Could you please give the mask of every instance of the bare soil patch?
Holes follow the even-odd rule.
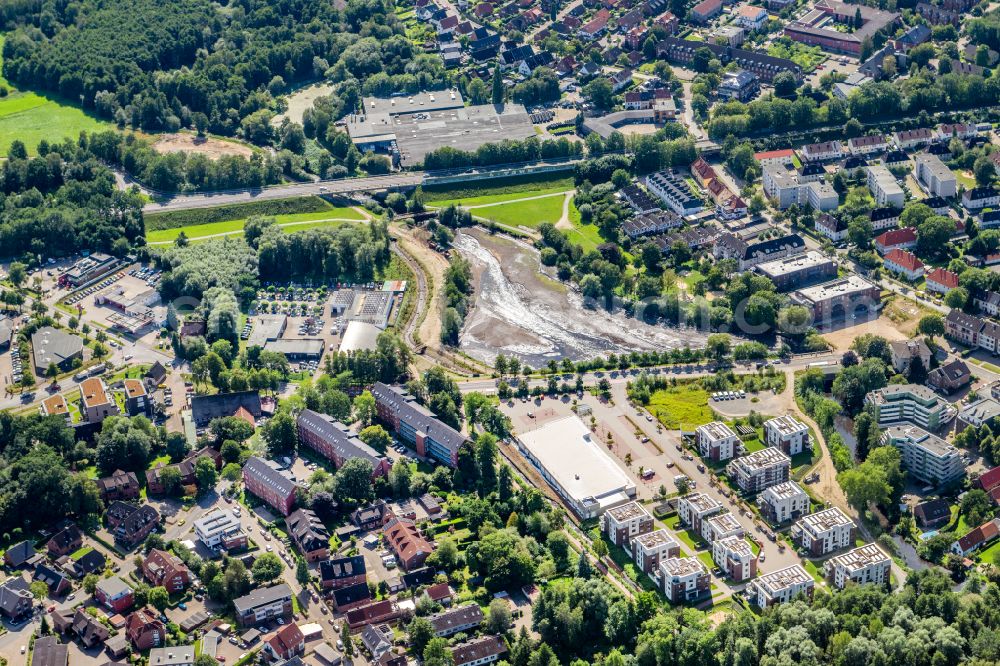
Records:
[[[192,134],[176,133],[161,136],[153,145],[154,150],[163,154],[178,152],[193,152],[202,154],[214,160],[224,156],[237,156],[248,157],[253,154],[253,150],[245,145],[209,137],[199,138]]]

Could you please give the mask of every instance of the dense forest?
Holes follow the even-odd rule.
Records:
[[[4,44],[4,75],[17,84],[55,92],[123,125],[157,132],[193,126],[228,136],[242,130],[250,136],[274,105],[274,97],[301,82],[326,76],[335,83],[362,82],[377,74],[382,85],[396,89],[441,88],[448,78],[439,58],[418,53],[393,12],[393,4],[385,0],[349,0],[341,11],[326,0],[235,0],[221,8],[206,0],[184,0],[166,4],[148,0],[120,3],[103,0],[88,0],[77,3],[48,1],[35,5],[25,3],[23,12],[7,16],[6,28],[11,31]]]
[[[46,257],[62,256],[84,249],[95,251],[100,250],[122,255],[128,251],[130,244],[143,236],[142,201],[137,193],[116,190],[114,174],[89,150],[88,138],[84,136],[75,142],[67,140],[60,144],[40,143],[37,157],[29,158],[24,145],[18,141],[13,142],[6,161],[0,168],[0,255],[14,257],[29,253]]]

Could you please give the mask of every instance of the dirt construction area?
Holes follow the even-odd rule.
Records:
[[[704,334],[694,329],[681,329],[649,324],[625,316],[619,309],[611,313],[602,307],[585,307],[581,294],[540,272],[539,253],[529,245],[504,237],[494,236],[480,229],[471,229],[457,234],[454,244],[456,249],[471,262],[476,285],[475,306],[468,314],[461,337],[461,347],[468,355],[490,362],[498,352],[516,356],[533,367],[540,367],[552,359],[570,358],[574,360],[589,359],[610,353],[694,346],[704,343]]]
[[[177,133],[161,136],[153,145],[154,150],[163,154],[178,152],[200,153],[214,160],[226,156],[237,156],[250,157],[253,153],[251,148],[237,143],[208,137],[200,138],[190,134]]]
[[[855,339],[864,334],[872,334],[880,336],[891,342],[909,339],[914,331],[919,315],[909,325],[909,317],[904,317],[899,325],[884,312],[879,318],[870,321],[866,321],[849,326],[844,325],[831,331],[822,331],[822,337],[830,343],[836,351],[847,351]],[[908,306],[915,311],[920,310],[917,306],[904,299],[899,299],[904,309]],[[911,330],[911,335],[907,334],[904,330]],[[896,316],[894,310],[892,315]]]

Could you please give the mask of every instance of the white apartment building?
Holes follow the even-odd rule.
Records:
[[[954,197],[957,193],[957,179],[953,172],[947,167],[937,155],[922,152],[915,157],[915,176],[918,183],[929,195],[947,198]]]
[[[193,522],[196,536],[208,547],[213,548],[221,544],[227,534],[240,530],[240,520],[234,516],[231,512],[218,509]]]
[[[798,484],[792,481],[787,481],[768,488],[758,495],[757,502],[763,516],[773,524],[777,524],[796,519],[808,513],[810,509],[810,501],[808,496]]]
[[[948,404],[926,386],[911,384],[890,385],[867,394],[865,400],[866,406],[871,406],[880,429],[891,425],[909,422],[928,430],[936,430],[954,414]]]
[[[659,565],[660,578],[663,591],[668,600],[675,603],[695,600],[709,593],[710,589],[710,576],[704,564],[696,557],[688,557],[684,558],[672,557],[661,561]]]
[[[838,508],[834,507],[829,509],[802,517],[791,527],[791,535],[795,543],[811,553],[815,558],[844,548],[853,547],[856,529],[854,522]]]
[[[779,165],[770,165],[763,168],[762,183],[765,194],[774,201],[776,206],[783,211],[793,205],[808,205],[821,212],[836,209],[839,203],[838,195],[831,185],[824,180],[815,180],[811,182],[804,182],[794,173]]]
[[[734,456],[740,441],[736,433],[724,423],[716,421],[696,428],[696,442],[700,454],[703,458],[714,461],[728,460]]]
[[[795,596],[801,593],[811,598],[815,585],[815,581],[805,570],[801,565],[796,564],[786,568],[763,575],[751,582],[746,589],[750,599],[760,608],[766,608],[778,603],[785,603],[792,600]]]
[[[809,446],[809,430],[807,426],[790,415],[784,415],[766,421],[764,425],[765,441],[767,446],[777,448],[789,456],[797,455]]]
[[[711,516],[705,519],[702,524],[701,536],[709,543],[713,543],[720,539],[732,536],[744,536],[745,530],[733,514],[729,512]]]
[[[713,498],[701,493],[693,493],[681,498],[678,503],[678,514],[682,523],[690,528],[696,533],[701,534],[703,521],[710,516],[720,512],[723,504]]]
[[[728,464],[727,471],[737,484],[741,490],[747,493],[757,493],[769,487],[789,480],[791,463],[791,458],[778,448],[769,447],[735,459]]]
[[[754,554],[751,545],[741,536],[730,536],[713,542],[712,547],[713,561],[732,579],[738,583],[755,577],[757,569],[757,558]]]
[[[891,206],[895,208],[903,208],[905,201],[905,195],[895,176],[884,165],[867,166],[867,184],[878,206]]]
[[[680,543],[665,529],[660,529],[635,537],[632,542],[633,558],[637,566],[645,573],[652,574],[656,571],[660,561],[672,557],[677,557],[680,553]]]
[[[947,485],[960,479],[965,474],[965,464],[958,450],[941,438],[926,431],[919,427],[910,425],[887,427],[880,440],[881,445],[891,445],[900,450],[903,467],[913,476],[921,481],[935,486]]]
[[[608,509],[601,517],[605,533],[611,542],[618,546],[627,547],[634,537],[653,531],[653,518],[643,506],[635,501]]]
[[[824,574],[831,579],[835,587],[842,590],[850,581],[859,584],[874,583],[882,586],[888,581],[891,563],[890,557],[876,544],[870,543],[829,559],[824,564]]]

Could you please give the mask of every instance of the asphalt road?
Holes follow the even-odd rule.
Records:
[[[174,195],[157,202],[148,203],[143,209],[144,213],[150,213],[199,208],[257,201],[291,198],[301,196],[329,194],[344,194],[414,186],[420,184],[424,177],[424,172],[417,171],[360,178],[310,182],[287,184],[249,190],[234,190],[206,193]]]

